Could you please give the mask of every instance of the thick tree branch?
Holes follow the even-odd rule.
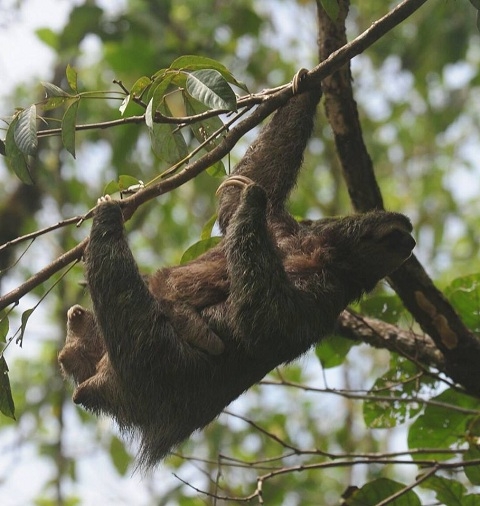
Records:
[[[403,266],[390,276],[390,283],[421,327],[433,340],[445,359],[445,372],[456,382],[462,385],[471,393],[480,395],[480,342],[472,332],[466,327],[450,304],[434,284],[416,258],[412,257]],[[372,163],[364,143],[356,103],[353,97],[349,64],[340,69],[324,80],[322,85],[324,92],[326,113],[334,133],[336,146],[345,179],[354,208],[361,212],[373,209],[383,209],[383,200],[375,178]],[[337,47],[344,48],[346,43],[345,26],[344,22],[348,9],[349,1],[341,0],[341,18],[335,24],[319,10],[319,22],[323,32],[320,42],[322,57],[326,58]],[[400,4],[412,6],[424,3],[411,1]]]
[[[292,95],[292,87],[291,83],[277,89],[254,96],[260,104],[255,111],[227,133],[221,143],[212,150],[174,175],[156,184],[152,185],[122,201],[122,206],[127,219],[134,213],[135,209],[145,202],[172,190],[182,185],[228,154],[240,138],[253,128],[274,111],[287,102]],[[323,79],[369,47],[386,33],[400,23],[427,0],[405,0],[392,11],[347,45],[334,53],[312,70],[305,78],[305,90],[310,86],[315,86],[319,79]],[[39,285],[70,262],[80,258],[87,241],[83,242],[57,259],[23,284],[0,298],[0,310],[17,301],[33,288]]]
[[[349,339],[364,342],[376,348],[387,349],[401,354],[425,365],[434,367],[443,373],[445,370],[445,361],[443,356],[436,346],[433,340],[428,335],[420,335],[410,330],[405,330],[393,325],[374,318],[365,317],[348,310],[342,312],[337,322],[336,333]]]

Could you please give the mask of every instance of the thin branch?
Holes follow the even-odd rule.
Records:
[[[24,235],[0,245],[0,251],[7,249],[16,245],[22,242],[30,240],[35,239],[40,236],[46,234],[50,232],[81,221],[83,217],[77,216],[60,221],[55,224],[25,235]]]

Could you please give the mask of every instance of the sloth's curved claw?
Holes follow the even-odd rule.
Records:
[[[253,180],[246,176],[240,175],[232,175],[220,184],[216,192],[217,197],[227,186],[235,186],[243,189],[248,186],[255,184]]]

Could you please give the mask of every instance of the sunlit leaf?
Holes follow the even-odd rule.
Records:
[[[131,456],[128,453],[125,449],[125,444],[118,438],[113,435],[110,444],[110,454],[114,465],[117,471],[121,476],[125,476],[126,473],[132,460]]]
[[[115,180],[111,180],[103,189],[102,194],[105,195],[111,195],[120,191],[119,182]]]
[[[61,134],[62,142],[65,148],[75,158],[75,145],[76,123],[77,113],[80,100],[75,100],[67,109],[62,119]]]
[[[325,369],[339,366],[344,362],[347,355],[350,350],[356,343],[349,339],[344,338],[340,336],[331,336],[324,340],[316,346],[315,351],[316,355]]]
[[[77,93],[77,73],[75,69],[68,64],[66,68],[66,73],[67,81],[70,87],[73,92]]]
[[[454,409],[456,407],[473,410],[480,410],[480,401],[449,388],[433,399],[442,405],[427,405],[423,414],[418,417],[410,428],[408,436],[408,444],[411,449],[419,448],[430,449],[445,449],[464,444],[469,435],[467,431],[468,423],[475,415],[470,415]],[[450,454],[432,453],[433,454],[412,455],[413,459],[435,458],[440,461],[450,458]]]
[[[35,33],[40,40],[53,49],[56,50],[58,49],[58,45],[59,39],[58,34],[49,28],[40,28],[36,30],[35,29]]]
[[[480,333],[480,274],[473,274],[455,279],[445,290],[445,294],[455,308],[459,313],[466,325],[474,332]]]
[[[72,96],[66,95],[68,96],[54,97],[47,98],[37,105],[41,106],[41,107],[43,111],[47,111],[55,109],[64,105],[72,100]]]
[[[424,380],[418,380],[418,368],[410,360],[392,354],[391,367],[384,375],[377,379],[369,392],[370,399],[366,399],[363,404],[363,413],[366,426],[373,428],[390,428],[404,423],[419,413],[423,407],[423,402],[406,402],[406,398],[413,400],[419,393],[419,388],[423,388]],[[378,400],[373,399],[377,396]]]
[[[222,161],[220,160],[215,163],[206,169],[207,174],[215,178],[222,178],[227,174],[226,169]]]
[[[135,96],[137,98],[141,98],[146,88],[152,84],[152,80],[148,77],[146,76],[142,76],[136,81],[130,90],[130,94],[131,96]]]
[[[119,108],[119,111],[122,116],[123,116],[131,100],[131,95],[127,95],[123,100]]]
[[[198,70],[189,74],[186,83],[187,92],[194,98],[201,102],[211,109],[231,111],[235,111],[237,107],[235,94],[227,82],[219,72],[215,70]]]
[[[30,107],[22,111],[17,117],[17,121],[14,132],[15,143],[22,152],[27,155],[34,155],[36,152],[38,144],[37,133],[37,123],[36,106],[32,104]]]

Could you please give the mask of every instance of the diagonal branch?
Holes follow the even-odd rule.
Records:
[[[413,255],[403,266],[390,276],[390,283],[421,327],[433,340],[445,359],[445,371],[452,379],[465,387],[471,394],[480,395],[480,342],[476,337],[465,325],[442,293],[436,287],[417,259]],[[362,212],[373,209],[383,209],[382,197],[377,184],[372,163],[364,142],[356,103],[353,97],[351,72],[349,66],[345,66],[326,78],[322,84],[324,94],[327,117],[334,133],[336,147],[351,200],[356,211]],[[341,17],[335,24],[319,9],[319,20],[323,33],[320,43],[321,56],[325,58],[339,46],[342,51],[346,44],[345,23],[349,2],[341,0]],[[413,7],[425,3],[420,1],[403,1],[401,5]]]

